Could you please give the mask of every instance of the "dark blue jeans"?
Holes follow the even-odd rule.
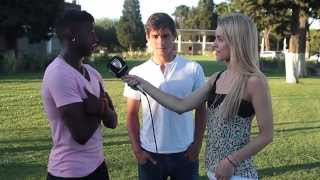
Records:
[[[109,176],[107,166],[105,162],[105,160],[95,171],[91,173],[87,176],[86,177],[74,178],[70,178],[58,177],[54,176],[48,172],[46,180],[109,180]]]
[[[154,165],[152,162],[148,161],[144,164],[139,164],[138,166],[139,180],[167,180],[168,177],[170,177],[170,180],[198,180],[199,175],[198,171],[199,167],[199,163],[198,160],[194,161],[190,161],[186,156],[185,152],[168,154],[160,154],[152,153],[147,151],[152,157],[152,158],[158,162]]]

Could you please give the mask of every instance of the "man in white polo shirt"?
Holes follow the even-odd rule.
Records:
[[[195,120],[193,120],[193,114],[191,111],[180,115],[167,109],[148,96],[148,100],[142,93],[131,88],[126,85],[124,91],[124,96],[127,97],[127,126],[129,135],[132,145],[132,149],[138,162],[139,176],[140,180],[161,180],[169,178],[177,180],[191,180],[198,179],[198,170],[199,168],[198,157],[201,147],[205,124],[206,113],[204,104],[198,107],[195,113]],[[152,49],[153,56],[147,61],[140,65],[133,68],[130,73],[143,78],[163,91],[180,97],[184,97],[191,93],[204,84],[205,80],[204,74],[202,68],[198,63],[187,60],[176,54],[174,41],[176,37],[176,30],[174,22],[170,16],[164,13],[155,13],[149,17],[145,27],[147,40]],[[140,129],[139,116],[140,102],[143,110],[143,121]],[[148,101],[149,99],[152,116],[151,115],[149,109]]]

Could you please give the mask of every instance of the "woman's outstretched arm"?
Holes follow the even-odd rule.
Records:
[[[183,98],[181,98],[165,93],[159,89],[155,87],[148,82],[137,76],[131,75],[127,75],[122,78],[129,86],[134,87],[140,86],[143,90],[144,92],[148,94],[153,98],[159,103],[167,108],[180,114],[191,110],[197,107],[203,102],[206,100],[208,94],[212,87],[212,79],[217,75],[212,75],[209,79],[205,84],[204,86],[191,93],[191,94]]]

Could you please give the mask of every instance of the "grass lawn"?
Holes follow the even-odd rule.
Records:
[[[256,156],[255,161],[261,179],[319,179],[320,173],[320,90],[320,78],[307,78],[301,79],[299,84],[286,84],[283,76],[276,76],[269,72],[268,74],[272,97],[273,105],[275,133],[273,143],[266,148]],[[0,77],[0,180],[23,179],[45,179],[48,155],[51,147],[51,137],[47,119],[43,111],[40,94],[41,80],[41,74],[26,74],[20,75],[4,76]],[[99,72],[100,70],[105,78],[105,86],[112,97],[119,115],[119,126],[116,130],[104,129],[104,150],[109,168],[111,179],[137,179],[137,169],[135,161],[132,155],[125,125],[125,100],[122,95],[123,83],[118,80],[111,77],[104,67],[98,66]],[[208,75],[215,71],[223,69],[223,65],[212,61],[200,60],[199,62],[203,65],[206,75]],[[202,148],[200,159],[200,173],[201,179],[206,179],[204,164],[204,148]],[[252,136],[257,135],[257,127],[254,125]],[[130,61],[130,66],[140,63],[139,61]],[[202,146],[205,147],[205,140]]]

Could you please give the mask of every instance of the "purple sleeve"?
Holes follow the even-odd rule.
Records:
[[[79,89],[79,85],[78,85],[76,80],[73,76],[72,78],[72,73],[63,73],[59,72],[61,73],[55,73],[50,77],[48,78],[48,82],[46,82],[48,85],[49,91],[55,103],[57,108],[65,105],[74,103],[78,102],[82,102],[81,93]]]

